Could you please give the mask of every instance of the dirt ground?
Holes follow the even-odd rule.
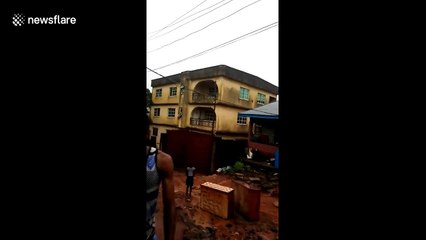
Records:
[[[267,240],[278,239],[278,198],[273,189],[262,191],[261,195],[260,214],[260,220],[253,222],[247,221],[240,215],[236,211],[233,218],[227,220],[200,209],[200,185],[205,182],[211,182],[232,188],[232,180],[242,176],[225,174],[201,175],[196,173],[194,180],[194,185],[192,193],[192,199],[189,201],[185,200],[185,193],[186,187],[185,183],[186,177],[184,170],[175,170],[174,174],[176,211],[176,233],[175,240],[190,239],[227,239],[231,240],[262,239]],[[163,239],[162,198],[161,200],[161,193],[158,199],[156,218],[157,233],[160,239]]]

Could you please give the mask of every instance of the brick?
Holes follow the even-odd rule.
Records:
[[[200,208],[225,219],[228,219],[233,216],[234,206],[234,189],[216,184],[214,183],[206,182],[201,184],[200,191],[201,189],[200,200]]]
[[[240,181],[234,181],[235,189],[235,210],[241,214],[244,218],[250,221],[255,221],[259,220],[260,206],[261,189],[251,186],[244,182]]]

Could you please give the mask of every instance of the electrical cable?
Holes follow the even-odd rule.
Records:
[[[277,26],[279,22],[275,22],[275,23],[270,24],[261,28],[248,33],[236,38],[221,44],[193,55],[169,64],[159,67],[153,69],[156,70],[171,66],[172,65],[188,60],[192,58],[198,57],[205,54],[210,51],[218,49],[241,40],[248,37],[253,36],[267,30]]]
[[[234,0],[231,0],[214,9],[193,19],[171,30],[170,31],[163,34],[156,36],[158,37],[153,37],[149,38],[149,40],[153,40],[168,34],[169,33],[174,31],[180,28],[181,27],[186,25],[196,20],[197,19],[202,17],[220,8],[233,1]],[[223,0],[209,7],[199,11],[199,12],[193,14],[179,21],[174,24],[172,25],[174,25],[188,18],[212,7],[226,0]]]
[[[185,36],[173,41],[155,49],[147,52],[150,53],[159,50],[167,46],[169,46],[190,36],[203,30],[204,30],[209,27],[232,16],[236,14],[246,8],[252,5],[261,1],[263,0],[258,0],[245,6],[230,14],[225,17],[215,21],[203,27],[202,28],[190,33]]]
[[[165,27],[162,28],[162,29],[155,31],[154,31],[155,33],[150,37],[154,37],[157,34],[161,32],[163,30],[169,27],[169,26],[173,26],[175,21],[176,21],[192,11],[202,4],[208,0],[205,0],[199,4],[181,16],[170,23]]]

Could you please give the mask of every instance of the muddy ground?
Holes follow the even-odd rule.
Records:
[[[220,173],[206,176],[206,175],[195,174],[194,185],[191,201],[185,199],[185,193],[186,187],[185,183],[186,177],[184,170],[175,170],[174,174],[176,211],[176,240],[189,239],[230,239],[235,240],[258,239],[278,239],[278,176],[271,174],[256,173],[232,174],[228,174]],[[247,221],[240,215],[236,211],[233,218],[227,220],[200,209],[200,185],[205,182],[211,182],[230,187],[234,186],[233,185],[232,179],[240,180],[244,180],[248,183],[262,187],[260,211],[260,220],[253,222]],[[161,240],[163,237],[162,200],[159,196],[158,201],[156,217],[157,221],[157,233]]]

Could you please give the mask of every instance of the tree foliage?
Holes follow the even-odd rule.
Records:
[[[146,92],[146,99],[147,97],[146,102],[146,107],[149,108],[151,107],[152,103],[152,94],[151,92],[147,87]]]

